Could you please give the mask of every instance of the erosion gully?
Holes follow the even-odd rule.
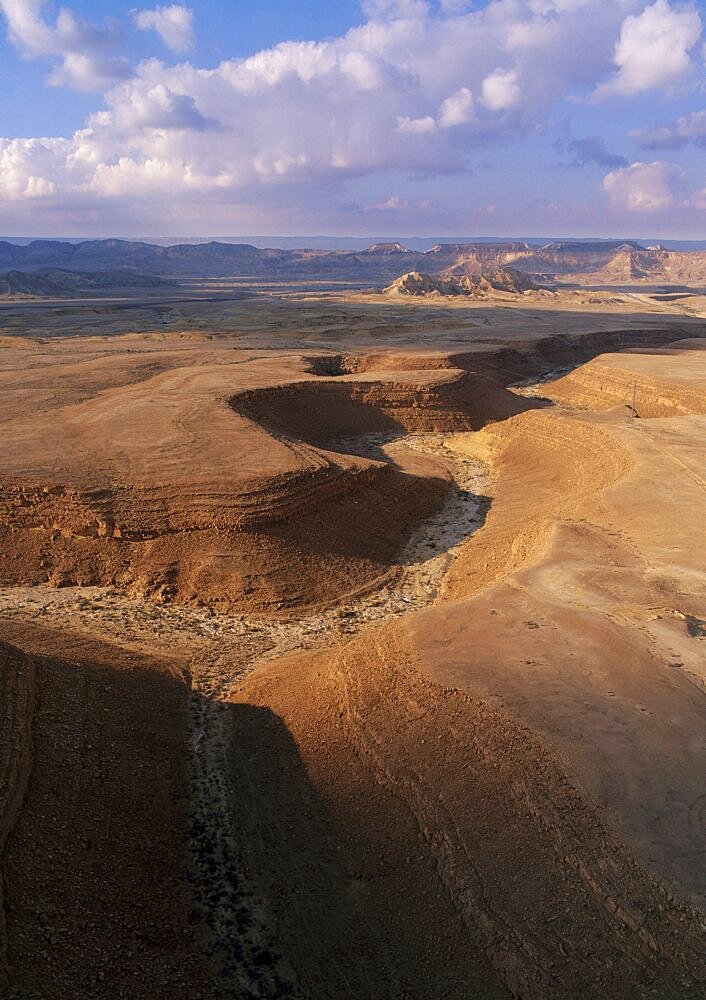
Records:
[[[228,753],[230,744],[228,692],[257,666],[283,655],[342,642],[372,623],[418,610],[436,601],[442,582],[460,547],[479,529],[483,522],[487,475],[485,467],[462,452],[468,433],[405,435],[404,447],[435,457],[451,472],[452,482],[441,510],[418,526],[399,555],[400,573],[392,584],[329,610],[281,619],[214,613],[204,608],[177,607],[130,599],[111,588],[1,588],[0,613],[6,617],[80,629],[142,651],[188,649],[192,681],[189,762],[192,789],[188,878],[195,905],[201,913],[205,948],[224,996],[238,995],[246,1000],[269,997],[304,997],[295,973],[279,950],[263,904],[247,879],[233,831],[234,796],[229,783]],[[381,459],[391,437],[377,434],[336,442],[338,450]]]

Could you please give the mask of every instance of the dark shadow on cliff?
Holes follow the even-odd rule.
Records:
[[[0,636],[29,662],[35,675],[35,700],[22,722],[31,733],[31,769],[18,815],[6,842],[2,860],[7,948],[7,1000],[28,1000],[33,997],[113,1000],[126,995],[137,1000],[191,1000],[198,995],[211,1000],[205,965],[194,940],[193,907],[186,888],[188,687],[178,665],[99,642],[78,633],[4,621],[0,625]],[[0,738],[12,755],[16,752],[11,705],[0,703],[0,723],[11,721]],[[0,672],[17,671],[16,662],[0,642]]]

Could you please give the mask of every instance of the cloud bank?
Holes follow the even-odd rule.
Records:
[[[243,59],[226,59],[213,68],[152,58],[131,66],[119,47],[130,28],[155,34],[171,52],[186,53],[195,42],[192,10],[179,4],[133,11],[131,24],[86,24],[66,8],[49,22],[42,0],[0,0],[10,40],[25,57],[50,63],[48,83],[102,93],[105,106],[71,136],[0,139],[0,199],[25,205],[114,214],[120,205],[142,201],[153,212],[161,204],[252,205],[276,202],[288,188],[305,201],[348,181],[393,172],[432,177],[469,174],[488,148],[544,129],[555,105],[562,100],[624,101],[641,94],[659,95],[692,81],[702,22],[694,5],[629,0],[496,0],[479,9],[459,0],[433,5],[422,0],[369,0],[362,6],[366,21],[339,37],[324,41],[287,41]],[[572,162],[612,168],[603,185],[608,198],[632,211],[666,205],[670,180],[661,161],[632,164],[606,150],[603,140],[594,136],[571,143]],[[706,133],[701,121],[681,119],[658,134],[639,136],[640,143],[656,146],[701,141]]]

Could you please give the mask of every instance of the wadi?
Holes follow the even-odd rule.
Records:
[[[63,244],[0,247],[0,648],[0,857],[0,977],[7,1000],[38,998],[495,998],[696,998],[704,991],[706,766],[704,515],[706,407],[706,267],[701,254],[647,249],[631,242],[443,245],[421,254],[395,241],[358,252],[242,249],[231,245]]]

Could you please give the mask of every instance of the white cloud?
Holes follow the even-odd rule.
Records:
[[[175,4],[167,6],[160,6],[151,10],[133,11],[133,18],[138,29],[142,31],[155,31],[170,50],[177,53],[187,52],[192,46],[194,41],[193,32],[193,11],[185,6]]]
[[[41,16],[42,0],[1,0],[0,7],[8,21],[8,34],[13,44],[22,49],[29,55],[36,55],[45,54],[52,51],[55,43],[54,30],[44,22]]]
[[[439,115],[439,125],[444,128],[465,124],[471,121],[474,116],[474,101],[472,93],[467,87],[462,87],[452,95],[444,100],[441,105]]]
[[[103,89],[105,107],[69,138],[0,140],[0,221],[10,217],[13,199],[61,213],[66,205],[116,218],[133,205],[158,215],[188,205],[248,206],[289,204],[295,191],[302,204],[319,205],[322,190],[389,172],[402,178],[376,186],[376,191],[398,191],[408,177],[465,171],[469,164],[486,159],[487,146],[517,134],[538,132],[560,100],[578,94],[588,96],[611,74],[616,38],[633,37],[625,26],[657,8],[668,12],[665,23],[678,24],[683,52],[694,31],[693,12],[638,0],[503,0],[484,5],[448,1],[443,8],[416,0],[379,0],[367,4],[369,20],[340,36],[323,41],[288,41],[244,58],[226,59],[212,68],[148,59],[133,68],[119,57],[119,31],[113,26],[89,26],[65,9],[52,21],[40,0],[0,0],[12,40],[27,56],[54,59],[52,83]],[[133,13],[138,27],[155,30],[174,48],[184,47],[191,36],[191,13],[185,6],[171,5]],[[619,73],[635,73],[635,63],[622,51]],[[601,148],[583,143],[582,156],[598,161]],[[165,11],[185,12],[165,19]],[[377,199],[362,195],[360,205]]]
[[[672,7],[667,0],[656,0],[638,15],[628,16],[622,24],[620,35],[615,47],[614,61],[619,69],[613,79],[597,89],[596,96],[633,95],[655,89],[669,89],[682,80],[691,68],[690,52],[701,35],[701,19],[694,6]]]
[[[409,202],[398,196],[392,196],[386,200],[373,205],[370,210],[383,211],[392,211],[409,208]]]
[[[65,161],[65,151],[62,140],[50,140],[28,139],[14,140],[0,139],[0,197],[11,201],[44,198],[56,193],[57,188],[54,179],[58,169]]]
[[[687,203],[687,207],[701,211],[706,209],[706,188],[693,192]]]
[[[397,125],[397,131],[402,133],[419,135],[436,131],[437,126],[434,118],[430,116],[426,116],[422,118],[413,119],[409,117],[402,116],[398,118]]]
[[[654,129],[633,130],[630,135],[635,138],[640,146],[647,149],[678,149],[693,141],[697,146],[706,146],[706,111],[701,110],[681,117],[675,122],[664,125]]]
[[[497,69],[482,80],[482,102],[490,111],[506,111],[516,106],[521,101],[521,92],[518,83],[518,78],[516,70],[507,70]]]
[[[9,37],[13,44],[29,58],[52,56],[62,60],[48,80],[54,85],[71,87],[78,90],[103,90],[119,80],[129,77],[132,71],[126,59],[112,55],[118,41],[117,31],[112,27],[99,28],[80,20],[69,9],[61,8],[53,26],[41,15],[45,4],[42,0],[0,0],[0,10],[6,17]]]
[[[676,202],[675,189],[686,179],[683,171],[674,163],[658,160],[649,163],[635,162],[629,166],[612,171],[604,178],[603,187],[615,207],[636,212],[654,212],[673,207]]]
[[[132,87],[124,88],[120,99],[115,101],[113,114],[95,116],[93,122],[97,124],[104,121],[108,125],[128,133],[143,129],[178,130],[200,131],[220,127],[218,122],[203,115],[197,107],[193,96],[173,92],[163,84],[157,82],[155,85],[142,88]]]

